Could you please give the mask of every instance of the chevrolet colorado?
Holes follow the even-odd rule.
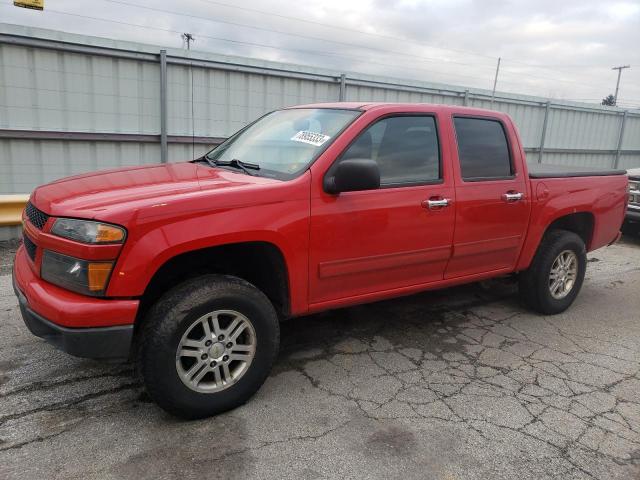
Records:
[[[516,273],[523,303],[544,315],[568,309],[581,288],[586,268],[586,253],[617,241],[628,200],[626,172],[543,166],[528,167],[520,138],[509,115],[493,111],[443,105],[338,103],[301,106],[271,112],[238,132],[207,154],[193,161],[104,171],[59,180],[35,189],[23,214],[24,236],[13,265],[14,286],[24,320],[30,331],[71,354],[90,358],[134,358],[149,395],[166,411],[189,419],[207,416],[238,406],[251,397],[266,379],[278,351],[280,319]]]

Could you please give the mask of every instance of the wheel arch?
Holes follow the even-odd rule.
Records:
[[[559,230],[566,230],[575,233],[582,239],[585,244],[586,250],[590,252],[595,229],[595,217],[593,213],[588,211],[565,211],[548,220],[544,228],[534,229],[530,229],[528,234],[527,243],[524,247],[517,267],[517,271],[523,270],[529,267],[544,238],[550,231]]]
[[[588,252],[593,238],[595,223],[595,217],[593,213],[584,211],[585,212],[576,212],[563,215],[555,219],[548,225],[543,234],[543,238],[549,231],[556,230],[565,230],[570,231],[576,234],[582,239]]]
[[[244,241],[246,242],[229,243],[186,251],[170,257],[155,271],[142,294],[135,324],[139,325],[151,306],[168,290],[174,286],[187,280],[201,275],[213,273],[231,275],[247,281],[263,292],[273,304],[280,317],[285,318],[291,315],[290,277],[284,253],[276,244],[266,241]]]

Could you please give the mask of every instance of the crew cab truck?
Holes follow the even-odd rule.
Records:
[[[627,179],[624,171],[596,171],[539,166],[529,170],[515,125],[506,114],[480,109],[424,104],[336,103],[294,107],[268,113],[195,161],[103,171],[59,180],[35,189],[24,212],[24,244],[17,250],[13,273],[15,290],[27,328],[70,354],[88,358],[134,358],[150,396],[169,413],[188,418],[204,417],[238,406],[250,398],[266,379],[278,351],[280,319],[516,273],[523,303],[542,314],[555,314],[568,308],[577,296],[585,274],[587,252],[617,241],[627,205]]]

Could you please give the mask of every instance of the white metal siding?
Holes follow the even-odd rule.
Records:
[[[159,112],[159,67],[151,63],[122,59],[0,44],[0,69],[3,73],[0,82],[0,128],[38,130],[139,133],[153,134],[158,132]]]
[[[623,149],[632,150],[640,150],[640,116],[627,116],[623,140],[622,145]],[[636,166],[640,166],[639,162]]]
[[[607,114],[586,111],[561,109],[552,108],[550,112],[545,147],[554,148],[609,149],[616,149],[620,127],[621,115]]]
[[[160,47],[3,25],[0,33],[32,38],[35,31],[39,38],[80,46],[89,45],[129,52],[137,58],[119,58],[106,54],[80,53],[34,46],[23,46],[0,42],[0,129],[13,130],[154,135],[151,139],[121,142],[108,139],[99,141],[0,138],[0,193],[27,193],[37,185],[65,176],[98,169],[160,162]],[[169,136],[226,137],[268,111],[295,104],[334,101],[340,98],[340,72],[197,52],[167,51],[172,58],[197,65],[169,63],[167,73],[167,123]],[[549,110],[543,162],[608,167],[615,163],[623,111],[591,105],[554,102]],[[371,101],[465,104],[465,90],[460,87],[352,74],[348,74],[345,95],[347,101]],[[522,137],[529,162],[537,162],[541,139],[547,100],[543,98],[500,93],[492,102],[488,91],[466,90],[467,106],[501,110],[512,116]],[[619,167],[626,168],[640,166],[640,111],[627,114],[622,150],[632,150],[619,156]],[[168,145],[168,161],[190,159],[207,151],[211,146],[196,143],[195,147],[184,138]],[[579,151],[556,153],[554,149],[574,149]],[[579,150],[608,150],[602,153]]]
[[[324,82],[278,77],[177,65],[170,65],[168,69],[168,116],[169,134],[174,135],[186,135],[227,137],[253,120],[272,110],[288,106],[307,103],[336,101],[338,96],[338,87]],[[193,114],[195,129],[192,133],[192,79],[193,81]]]

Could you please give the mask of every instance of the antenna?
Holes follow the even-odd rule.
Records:
[[[183,49],[184,47],[185,42],[186,44],[187,50],[191,50],[190,49],[191,42],[195,42],[195,39],[193,35],[189,33],[183,33],[181,36],[183,40]]]

